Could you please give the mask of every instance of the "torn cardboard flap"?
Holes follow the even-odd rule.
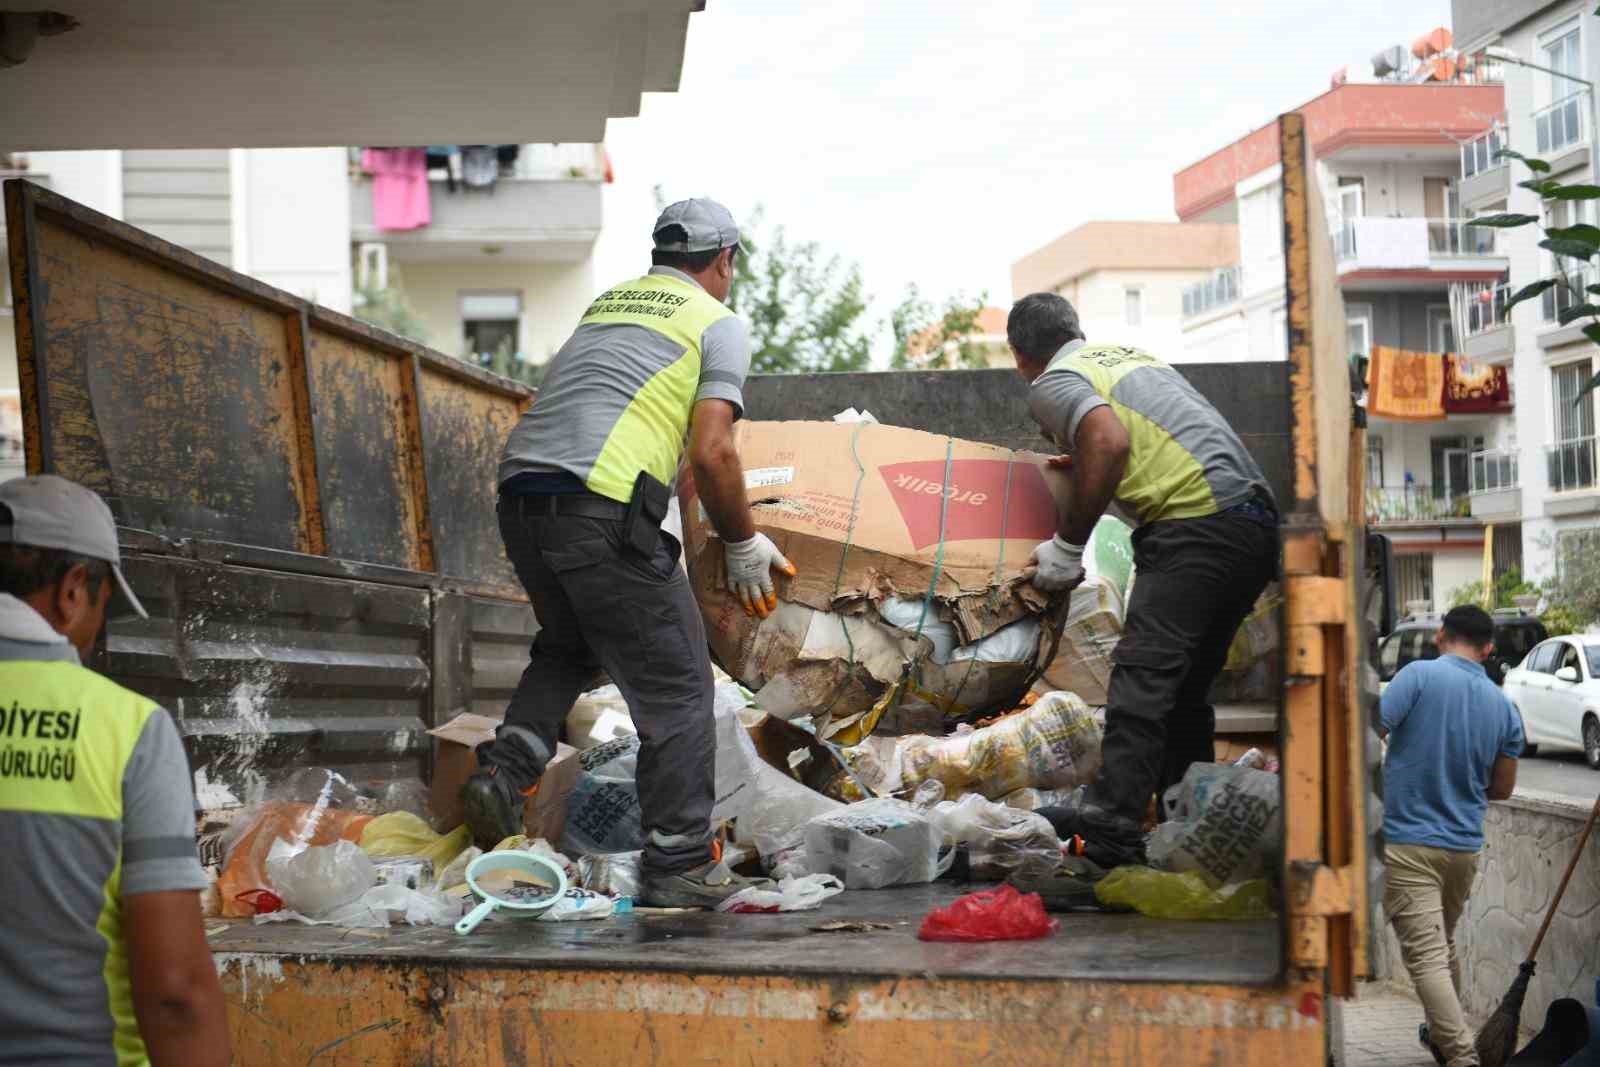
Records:
[[[717,660],[760,696],[763,708],[786,717],[821,714],[839,719],[864,713],[915,664],[896,705],[909,713],[920,702],[937,717],[963,717],[1019,694],[1038,665],[1038,641],[1013,664],[974,659],[950,664],[928,664],[931,644],[920,631],[923,625],[952,627],[962,647],[990,637],[1007,626],[1042,617],[1049,603],[1022,575],[1037,544],[1054,535],[1067,484],[1065,476],[1047,467],[1046,457],[891,426],[808,422],[746,422],[738,425],[739,443],[756,529],[770,537],[798,569],[795,577],[774,576],[781,608],[767,620],[749,619],[726,589],[722,547],[687,476],[679,481],[685,552],[692,583]],[[911,630],[886,624],[878,610],[890,599],[924,603]]]

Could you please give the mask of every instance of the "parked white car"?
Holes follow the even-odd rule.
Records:
[[[1503,691],[1521,713],[1528,755],[1538,748],[1563,751],[1582,751],[1590,767],[1600,770],[1600,636],[1570,635],[1548,639],[1533,649],[1521,664],[1507,673]]]

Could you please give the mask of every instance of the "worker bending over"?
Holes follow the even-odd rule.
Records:
[[[1259,468],[1225,419],[1174,369],[1148,353],[1125,346],[1086,343],[1074,308],[1057,294],[1037,293],[1017,301],[1008,316],[1008,340],[1020,372],[1030,383],[1030,413],[1063,455],[1052,463],[1069,469],[1071,494],[1058,534],[1035,549],[1033,583],[1043,591],[1065,594],[1084,580],[1083,549],[1100,517],[1110,508],[1132,526],[1136,576],[1108,687],[1102,768],[1096,781],[1075,791],[1064,805],[1042,809],[1063,838],[1082,835],[1088,858],[1104,867],[1144,862],[1142,823],[1153,793],[1179,780],[1191,762],[1213,762],[1215,718],[1207,693],[1224,664],[1234,635],[1278,567],[1277,506]]]
[[[480,753],[481,770],[463,786],[464,807],[474,838],[484,848],[522,830],[523,804],[555,752],[559,728],[580,692],[593,686],[602,667],[620,688],[640,737],[637,778],[644,842],[642,900],[652,906],[711,906],[753,882],[734,876],[715,858],[711,826],[714,759],[713,683],[703,620],[679,561],[680,544],[659,529],[684,450],[701,504],[724,543],[728,582],[749,613],[764,616],[776,606],[770,570],[795,571],[768,538],[753,529],[732,423],[742,415],[742,388],[751,359],[747,325],[723,304],[731,287],[741,234],[724,206],[704,199],[673,203],[655,222],[653,269],[600,295],[553,359],[537,399],[509,435],[499,466],[499,523],[506,550],[541,624],[529,660],[492,746]]]

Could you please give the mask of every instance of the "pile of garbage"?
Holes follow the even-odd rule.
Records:
[[[713,817],[729,868],[777,880],[726,902],[727,911],[764,912],[813,908],[839,892],[927,882],[950,874],[981,883],[1046,879],[1063,864],[1063,844],[1040,812],[1099,774],[1107,684],[1136,575],[1128,527],[1111,517],[1098,524],[1085,557],[1088,579],[1066,599],[1042,597],[1024,574],[1034,544],[1052,535],[1067,483],[1041,456],[883,426],[853,412],[833,423],[739,423],[756,524],[798,565],[798,576],[778,579],[779,608],[766,619],[746,618],[722,587],[721,548],[689,483],[673,505],[687,565],[717,662],[715,790]],[[368,788],[325,770],[303,771],[236,818],[225,836],[209,906],[214,915],[357,926],[463,922],[514,915],[549,921],[609,918],[638,900],[643,833],[636,780],[640,744],[626,701],[614,685],[582,694],[566,720],[562,742],[524,811],[525,832],[482,854],[463,827],[459,791],[498,720],[468,712],[438,728],[431,789],[416,781]],[[1238,917],[1263,913],[1283,834],[1276,766],[1254,749],[1232,763],[1197,765],[1164,796],[1147,845],[1149,868],[1120,869],[1097,886],[1102,905],[1176,917]],[[1274,699],[1280,598],[1269,589],[1233,643],[1221,689],[1236,699]],[[1037,915],[1008,925],[1010,895],[980,894],[931,923],[929,937],[960,940],[983,928],[999,936],[1044,936],[1051,927]]]

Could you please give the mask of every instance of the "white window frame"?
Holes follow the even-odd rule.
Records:
[[[1381,488],[1384,483],[1384,441],[1382,435],[1368,435],[1367,442],[1366,469],[1369,488]],[[1377,462],[1377,468],[1374,472],[1373,465],[1374,458]]]
[[[1442,342],[1446,339],[1440,335],[1440,326],[1447,327],[1454,333],[1454,326],[1449,305],[1430,305],[1426,306],[1427,339],[1428,351],[1447,352],[1459,346],[1459,338],[1455,346],[1446,346]]]
[[[504,322],[515,321],[515,350],[512,354],[514,358],[520,358],[525,346],[524,342],[526,307],[522,290],[508,289],[468,289],[458,291],[457,309],[460,326],[460,341],[463,352],[467,351],[468,324],[479,322]],[[471,297],[512,297],[515,302],[515,315],[511,316],[468,315],[466,305]],[[469,351],[468,355],[477,355]]]
[[[1579,375],[1580,383],[1585,382],[1594,374],[1593,357],[1586,359],[1579,359],[1550,365],[1548,378],[1550,443],[1555,444],[1583,439],[1595,434],[1596,421],[1594,412],[1595,392],[1591,392],[1584,400],[1590,405],[1589,434],[1580,434],[1574,437],[1561,437],[1561,420],[1559,411],[1561,400],[1557,386],[1558,375],[1577,367],[1582,368]]]
[[[1346,304],[1347,339],[1349,327],[1359,324],[1362,328],[1365,340],[1364,349],[1361,354],[1370,359],[1373,347],[1373,310],[1371,304]]]
[[[1336,177],[1336,184],[1341,221],[1346,221],[1365,216],[1365,175],[1341,175]],[[1356,211],[1352,214],[1346,210],[1346,193],[1353,189]]]
[[[1144,287],[1135,285],[1124,285],[1123,289],[1124,297],[1124,312],[1125,324],[1130,327],[1143,327],[1145,315]]]
[[[1578,68],[1577,76],[1583,76],[1586,67],[1582,12],[1562,17],[1535,34],[1536,61],[1541,66],[1549,66],[1547,51],[1549,47],[1570,34],[1577,35]],[[1544,73],[1539,79],[1543,84],[1543,98],[1538,102],[1537,107],[1547,106],[1583,90],[1578,82]]]

